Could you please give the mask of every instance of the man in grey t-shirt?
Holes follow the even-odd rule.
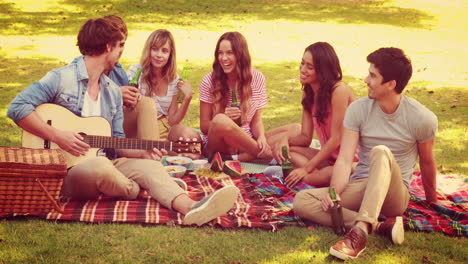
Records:
[[[427,201],[436,203],[436,167],[433,155],[433,145],[437,127],[437,117],[420,103],[401,94],[412,74],[411,62],[400,48],[382,48],[368,55],[367,59],[370,64],[369,74],[365,80],[368,87],[368,98],[362,98],[351,104],[347,110],[344,121],[344,131],[339,155],[335,164],[330,186],[335,189],[342,206],[344,224],[349,230],[345,237],[330,248],[330,254],[341,259],[356,258],[366,247],[367,235],[372,232],[388,235],[395,244],[401,244],[404,239],[404,229],[401,215],[406,210],[409,200],[408,188],[418,157]],[[329,209],[333,204],[328,193],[329,187],[298,192],[294,202],[294,209],[297,216],[325,225],[332,226]],[[353,154],[359,143],[359,163],[352,174]],[[378,222],[380,213],[388,218],[383,222]]]

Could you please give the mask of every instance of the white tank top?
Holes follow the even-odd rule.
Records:
[[[81,112],[81,116],[83,117],[100,116],[101,116],[101,110],[100,97],[100,93],[98,93],[98,96],[96,101],[94,101],[89,95],[87,91],[85,94],[85,95],[83,107]]]

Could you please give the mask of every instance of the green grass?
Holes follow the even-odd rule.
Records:
[[[298,66],[304,47],[316,41],[328,41],[334,46],[340,58],[346,82],[350,83],[357,97],[366,96],[366,87],[362,80],[367,72],[366,54],[382,46],[395,46],[403,48],[411,57],[414,65],[414,74],[405,94],[418,100],[434,112],[439,118],[439,129],[434,150],[440,172],[468,175],[467,153],[468,99],[467,38],[464,33],[468,22],[465,17],[468,10],[466,1],[460,0],[441,2],[437,0],[393,1],[369,0],[303,0],[191,1],[177,0],[89,1],[67,0],[35,1],[0,1],[0,127],[0,146],[20,146],[21,130],[5,116],[8,105],[17,93],[52,69],[66,64],[80,54],[75,46],[77,30],[87,18],[116,13],[123,17],[129,27],[129,39],[121,61],[125,68],[138,61],[144,42],[151,31],[160,28],[167,28],[175,35],[179,65],[189,67],[188,77],[196,93],[184,123],[198,128],[198,86],[202,77],[210,71],[216,39],[224,32],[235,30],[242,32],[247,38],[255,67],[266,75],[269,104],[263,112],[263,119],[267,130],[292,122],[300,122],[301,114]],[[30,218],[0,219],[0,263],[149,263],[326,263],[338,261],[328,256],[328,248],[339,238],[326,228],[307,229],[300,227],[287,227],[278,232],[248,229],[236,230],[213,228],[191,228],[113,224],[58,223]],[[371,235],[368,250],[354,263],[468,263],[467,238],[453,238],[440,234],[407,232],[405,244],[398,247],[381,237]]]

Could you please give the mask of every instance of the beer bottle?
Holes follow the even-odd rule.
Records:
[[[138,82],[141,74],[142,68],[138,68],[135,73],[135,74],[131,80],[130,79],[129,86],[132,86],[138,88]]]
[[[233,88],[232,91],[232,98],[231,107],[236,107],[240,109],[240,104],[237,98],[237,93],[235,88]],[[233,121],[239,126],[242,126],[242,119],[240,115],[236,120]]]
[[[185,66],[184,66],[182,71],[182,75],[181,76],[184,81],[187,81],[188,77],[188,68]],[[184,97],[183,92],[182,94],[179,90],[178,94],[177,99],[178,104],[181,104],[183,101]]]
[[[282,147],[282,154],[285,159],[281,165],[283,174],[283,180],[288,176],[291,171],[292,171],[293,167],[288,154],[287,147],[288,146],[284,145]]]
[[[346,229],[345,229],[342,211],[342,208],[336,196],[335,190],[332,186],[329,189],[329,194],[332,201],[334,205],[329,209],[330,211],[333,227],[337,235],[343,235],[346,233]]]
[[[187,67],[184,66],[183,69],[182,74],[182,78],[185,80],[187,80],[188,76],[188,71]]]

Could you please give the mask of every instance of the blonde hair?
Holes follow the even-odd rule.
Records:
[[[151,58],[151,49],[154,47],[159,48],[169,42],[170,50],[170,55],[168,61],[162,70],[162,73],[168,82],[170,82],[176,78],[177,73],[175,44],[174,39],[172,35],[168,30],[163,29],[159,29],[151,33],[147,40],[143,49],[141,58],[140,63],[142,67],[142,73],[141,82],[145,84],[148,87],[146,96],[151,96],[155,92],[151,80],[155,77],[152,71]]]

